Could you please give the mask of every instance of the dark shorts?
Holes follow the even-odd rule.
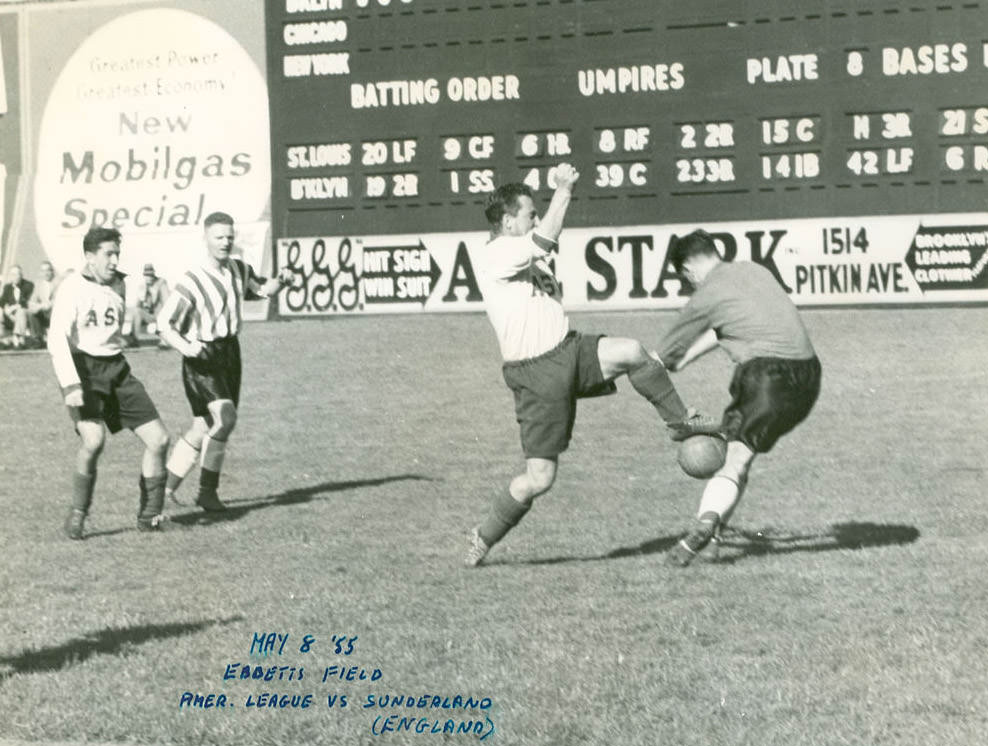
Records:
[[[73,422],[86,421],[104,422],[111,433],[115,433],[124,428],[132,430],[159,418],[159,414],[141,382],[132,375],[129,365],[123,355],[108,357],[98,357],[79,352],[72,356],[80,378],[83,394],[83,407],[68,407]]]
[[[514,394],[516,415],[520,428],[522,448],[526,458],[553,459],[568,448],[575,420],[577,399],[610,394],[617,390],[614,382],[604,380],[597,352],[598,342],[602,335],[584,335],[572,330],[557,347],[535,358],[504,363],[503,374],[505,381]]]
[[[795,360],[776,358],[755,358],[736,367],[729,389],[733,399],[724,412],[723,425],[729,440],[739,440],[757,453],[769,452],[780,437],[791,430],[808,415],[817,399],[821,383],[821,365],[817,357],[806,360]]]
[[[185,392],[194,416],[210,418],[208,404],[213,401],[222,400],[232,400],[236,407],[239,403],[242,369],[240,350],[238,338],[234,336],[203,343],[204,347],[196,358],[183,358],[182,375]]]

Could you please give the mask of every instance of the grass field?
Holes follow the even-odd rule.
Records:
[[[493,333],[481,315],[361,318],[250,325],[243,336],[246,373],[240,421],[229,450],[220,493],[233,509],[221,520],[208,520],[192,508],[171,509],[167,531],[149,537],[134,530],[139,442],[127,432],[111,439],[103,456],[88,539],[72,543],[61,535],[75,442],[44,353],[0,357],[0,534],[5,560],[0,575],[0,736],[16,741],[181,744],[411,744],[484,742],[509,745],[972,745],[984,743],[988,681],[986,462],[988,391],[985,308],[809,311],[804,314],[824,364],[824,390],[810,420],[758,462],[720,562],[670,570],[661,556],[691,520],[702,484],[682,475],[655,413],[622,381],[618,396],[584,402],[555,487],[476,571],[461,567],[467,532],[521,464],[510,394],[502,383]],[[172,433],[188,424],[176,353],[148,349],[130,356]],[[714,412],[727,402],[728,360],[717,352],[675,378],[687,401]],[[667,312],[575,315],[575,326],[657,342],[672,318]],[[224,679],[231,663],[303,668],[302,680]],[[308,708],[247,707],[264,693],[313,697]],[[418,707],[421,696],[490,698],[475,709]],[[254,634],[289,634],[281,654],[250,655]],[[230,708],[179,707],[185,692],[225,694]],[[365,707],[367,696],[412,696],[417,707]],[[379,679],[322,678],[331,666],[355,667]],[[447,721],[481,724],[482,733],[433,734]],[[393,713],[429,731],[380,732]],[[348,638],[338,655],[332,636]],[[304,634],[316,640],[302,653]]]

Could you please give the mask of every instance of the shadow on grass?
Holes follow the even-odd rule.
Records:
[[[919,539],[920,531],[913,526],[897,524],[879,524],[868,522],[837,523],[820,530],[789,530],[774,528],[751,530],[729,527],[725,529],[720,544],[720,552],[715,561],[721,564],[732,564],[748,556],[841,550],[855,550],[864,548],[910,544]],[[620,547],[600,556],[584,557],[562,557],[525,561],[516,564],[544,565],[568,562],[597,561],[663,553],[672,548],[682,536],[674,535],[653,539],[633,547]]]
[[[227,511],[205,513],[196,508],[190,513],[185,513],[169,517],[169,522],[181,525],[198,525],[237,520],[253,511],[275,507],[281,507],[307,503],[320,496],[348,490],[377,486],[400,481],[433,481],[432,478],[416,474],[403,474],[384,477],[324,483],[307,487],[293,489],[280,493],[257,498],[226,500]]]
[[[757,531],[731,528],[725,531],[721,541],[722,552],[717,562],[729,564],[749,556],[840,550],[857,550],[865,548],[911,544],[919,539],[920,531],[914,526],[898,524],[880,524],[868,522],[848,522],[834,524],[819,532],[786,530],[771,527]]]
[[[58,646],[29,651],[17,655],[0,657],[0,682],[18,674],[28,674],[58,671],[98,655],[116,655],[127,652],[131,647],[151,641],[177,637],[195,633],[216,625],[225,625],[245,620],[239,615],[228,619],[166,624],[154,624],[128,628],[108,628],[81,638],[73,639]]]

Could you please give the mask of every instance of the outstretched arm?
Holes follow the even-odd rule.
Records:
[[[572,190],[580,175],[569,163],[561,163],[556,168],[554,172],[556,187],[549,205],[535,232],[539,235],[552,241],[556,241],[562,230],[564,218],[572,197]]]
[[[714,349],[718,346],[718,337],[714,329],[709,329],[692,343],[672,370],[679,371],[698,358]]]
[[[275,277],[268,279],[260,285],[258,289],[261,294],[268,297],[275,295],[284,288],[291,285],[294,279],[294,273],[292,269],[284,268]]]
[[[294,270],[287,268],[282,268],[274,278],[264,278],[256,275],[250,265],[245,265],[247,291],[246,299],[253,300],[274,296],[284,288],[294,284]]]

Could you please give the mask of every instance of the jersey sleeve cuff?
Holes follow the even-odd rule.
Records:
[[[63,398],[76,391],[81,391],[82,389],[81,383],[73,383],[66,386],[62,386],[61,390]]]

